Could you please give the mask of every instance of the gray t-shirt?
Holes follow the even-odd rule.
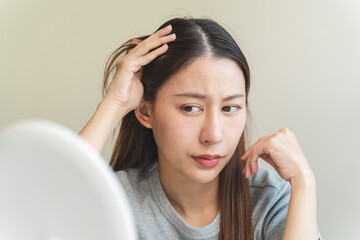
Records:
[[[138,181],[138,169],[129,169],[116,172],[117,175],[127,195],[134,214],[138,232],[139,239],[149,240],[160,239],[170,239],[175,240],[179,239],[214,240],[218,238],[220,219],[220,211],[212,222],[206,226],[202,227],[193,227],[187,224],[171,205],[164,192],[159,177],[157,163],[149,172],[144,180]],[[259,171],[250,178],[250,191],[253,210],[252,221],[254,232],[254,239],[259,240],[275,240],[282,239],[289,204],[291,189],[291,185],[276,173],[269,169],[259,166]],[[319,239],[322,239],[319,231]]]

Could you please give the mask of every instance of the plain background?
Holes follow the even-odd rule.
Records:
[[[247,58],[251,69],[252,78],[249,101],[253,119],[252,143],[262,136],[272,134],[284,127],[288,128],[294,132],[317,178],[318,224],[324,239],[353,239],[360,235],[359,225],[360,201],[358,170],[360,165],[357,151],[359,147],[360,97],[356,94],[359,90],[360,28],[360,1],[343,0],[339,1],[312,0],[292,1],[288,0],[200,1],[196,0],[176,1],[90,1],[0,0],[0,97],[0,130],[17,121],[33,118],[48,119],[62,124],[76,132],[80,131],[91,117],[101,99],[101,86],[105,62],[110,53],[130,38],[151,34],[164,22],[174,17],[208,17],[218,22],[235,38]],[[103,152],[105,159],[109,160],[112,142],[109,140]]]

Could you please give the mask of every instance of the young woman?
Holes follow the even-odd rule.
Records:
[[[250,83],[249,67],[243,54],[234,40],[226,30],[211,19],[175,18],[163,24],[154,34],[132,39],[121,46],[111,55],[106,65],[104,80],[104,96],[94,114],[79,135],[100,152],[112,132],[121,121],[121,126],[110,163],[126,191],[134,212],[140,239],[298,239],[321,239],[317,225],[315,177],[292,131],[284,128],[269,136],[262,137],[246,150],[246,124]],[[278,174],[257,165],[258,158],[262,158],[274,167]],[[108,80],[112,71],[116,70],[109,85]]]

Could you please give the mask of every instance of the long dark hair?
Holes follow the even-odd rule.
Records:
[[[245,77],[246,109],[248,109],[248,97],[250,86],[250,70],[244,55],[235,41],[225,29],[214,21],[208,18],[199,19],[186,17],[171,19],[159,27],[157,31],[170,24],[172,25],[172,33],[176,32],[176,40],[168,43],[168,50],[143,67],[142,80],[144,87],[144,100],[153,103],[160,87],[169,79],[200,57],[210,57],[220,59],[224,58],[233,60],[241,69]],[[219,198],[221,221],[220,225],[219,240],[225,240],[240,239],[244,240],[253,239],[253,232],[251,219],[252,215],[249,180],[241,173],[246,163],[239,158],[245,151],[245,141],[248,141],[247,123],[234,154],[228,163],[219,174]],[[137,119],[133,110],[122,119],[120,130],[113,151],[110,163],[114,171],[124,170],[128,168],[139,168],[140,176],[144,177],[150,168],[157,162],[157,146],[151,129],[145,128]],[[106,93],[108,81],[111,73],[116,67],[117,59],[123,54],[136,46],[130,43],[130,39],[113,52],[106,63],[104,75],[103,90],[103,97]],[[151,35],[136,38],[143,40]]]

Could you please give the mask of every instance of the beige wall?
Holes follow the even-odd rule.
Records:
[[[250,105],[256,125],[253,134],[253,141],[264,135],[269,135],[284,127],[293,130],[317,178],[319,228],[326,239],[352,239],[360,234],[358,217],[360,200],[358,172],[360,159],[356,149],[360,147],[360,112],[360,96],[356,94],[360,87],[359,77],[360,41],[360,2],[355,0],[331,1],[320,0],[292,1],[287,0],[207,1],[192,0],[182,1],[90,1],[0,0],[0,97],[0,129],[16,121],[31,118],[43,118],[58,122],[78,132],[91,117],[101,97],[101,82],[105,61],[111,52],[129,38],[152,33],[164,22],[173,17],[188,15],[196,17],[210,17],[222,24],[236,39],[248,59],[252,73],[252,86],[250,96]],[[106,159],[110,157],[110,140],[103,153]]]

